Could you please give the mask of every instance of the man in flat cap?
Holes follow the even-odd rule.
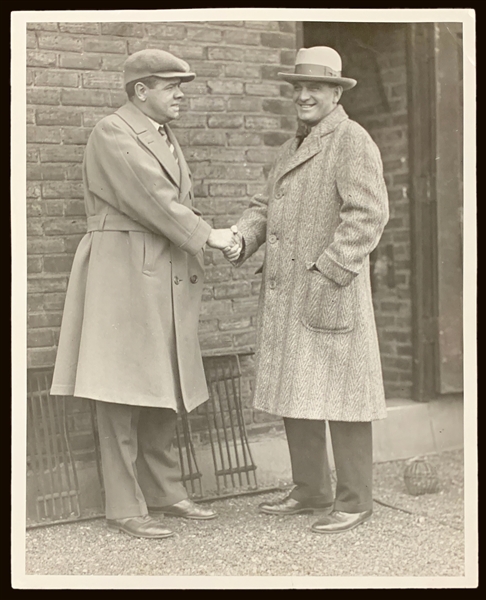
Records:
[[[236,226],[243,240],[243,250],[229,248],[224,254],[239,266],[266,242],[259,310],[257,366],[254,407],[283,417],[289,446],[294,488],[286,498],[260,505],[261,512],[276,515],[290,515],[307,512],[321,512],[321,519],[312,526],[313,532],[338,533],[354,528],[369,518],[372,512],[372,421],[386,416],[380,357],[370,288],[369,255],[378,243],[388,218],[388,202],[379,150],[367,132],[349,117],[339,103],[343,91],[353,87],[357,81],[341,76],[341,58],[333,48],[315,47],[298,51],[294,73],[279,75],[294,86],[293,98],[300,123],[299,136],[286,142],[279,151],[264,191],[254,197]],[[326,446],[326,420],[329,424],[337,479],[336,491],[333,495]]]
[[[173,446],[177,412],[190,411],[207,400],[208,395],[197,333],[204,274],[204,246],[224,249],[238,242],[229,229],[213,230],[194,207],[190,173],[178,143],[167,123],[178,118],[182,96],[181,84],[195,78],[186,62],[162,50],[143,50],[128,57],[123,74],[129,101],[113,114],[102,119],[93,130],[86,147],[83,170],[88,232],[81,241],[75,256],[67,292],[51,394],[88,398],[96,401],[108,527],[137,537],[162,538],[173,535],[150,512],[191,519],[213,519],[217,514],[188,500]]]

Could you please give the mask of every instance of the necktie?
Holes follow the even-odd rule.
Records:
[[[159,132],[162,137],[167,144],[176,161],[178,163],[178,159],[175,150],[174,146],[170,141],[165,130],[164,126],[160,126],[158,129]]]

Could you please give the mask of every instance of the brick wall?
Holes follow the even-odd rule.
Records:
[[[84,147],[92,128],[98,120],[114,111],[126,101],[122,77],[123,62],[130,53],[149,47],[165,49],[188,61],[198,78],[183,86],[185,97],[180,121],[172,123],[194,176],[196,205],[214,227],[225,227],[234,223],[254,193],[262,188],[276,149],[295,131],[296,123],[290,99],[277,75],[282,65],[292,64],[295,54],[296,24],[287,22],[229,22],[165,23],[39,23],[27,25],[27,169],[28,297],[28,367],[53,366],[67,285],[75,250],[86,229],[81,174]],[[262,250],[238,270],[233,269],[218,250],[206,252],[206,279],[200,323],[200,341],[204,353],[250,350],[255,344],[255,318],[261,277],[253,274],[262,261]],[[251,395],[253,360],[251,356],[242,359],[244,374],[242,385],[244,399],[247,404]],[[72,417],[80,431],[87,416],[81,403]],[[266,417],[255,415],[257,421]]]
[[[372,255],[373,296],[380,346],[386,394],[387,398],[412,398],[412,348],[411,293],[410,202],[408,196],[409,185],[407,87],[405,26],[393,24],[340,24],[304,24],[304,36],[305,46],[318,45],[332,45],[342,54],[344,75],[357,79],[358,85],[343,95],[342,103],[349,116],[364,126],[374,139],[381,151],[390,204],[390,218],[378,247]]]

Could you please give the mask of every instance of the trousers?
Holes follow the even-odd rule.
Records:
[[[188,497],[181,480],[181,472],[173,441],[175,432],[177,413],[171,409],[144,407],[96,401],[97,419],[100,443],[102,470],[105,493],[105,511],[107,520],[148,515],[147,506],[156,507],[168,506]]]
[[[334,504],[334,510],[352,513],[361,512],[372,509],[372,422],[348,422],[328,421],[329,425],[337,480],[335,494],[333,493],[331,476],[326,443],[326,421],[316,420],[284,418],[286,432],[290,455],[293,481],[295,485],[290,496],[298,501],[311,500],[315,505],[326,506]]]

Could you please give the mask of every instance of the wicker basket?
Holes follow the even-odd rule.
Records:
[[[439,488],[439,481],[436,469],[424,458],[416,458],[409,462],[405,468],[404,473],[404,479],[407,490],[410,494],[416,496],[431,493],[436,493]]]

